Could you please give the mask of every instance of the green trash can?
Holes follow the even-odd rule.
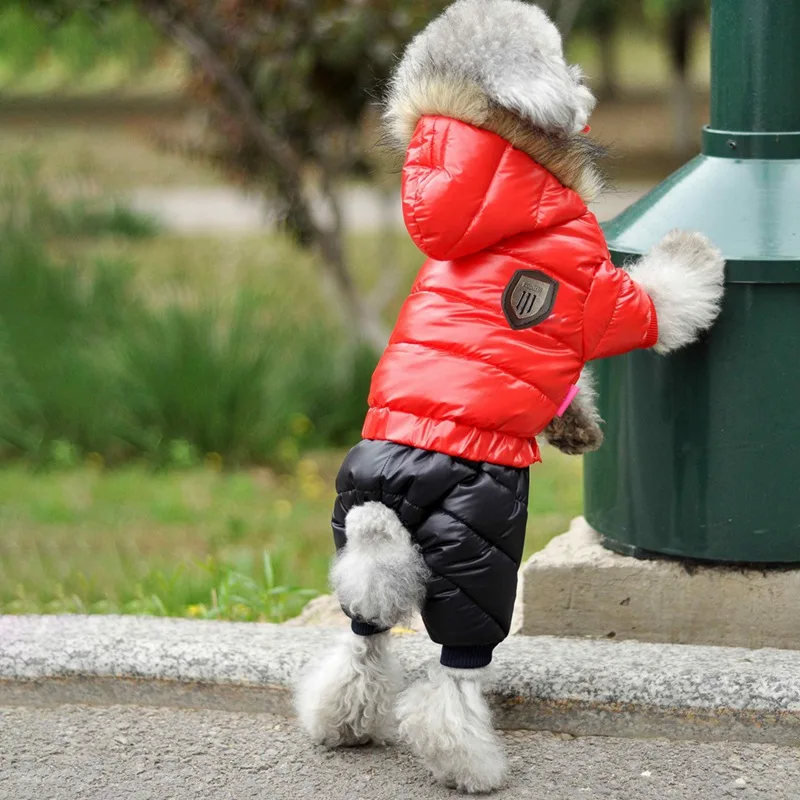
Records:
[[[702,231],[727,257],[724,309],[714,329],[699,343],[665,358],[643,351],[596,363],[601,414],[606,421],[604,448],[585,459],[585,515],[590,525],[602,535],[606,548],[641,557],[657,554],[730,563],[800,563],[800,211],[800,0],[714,0],[712,7],[711,124],[703,131],[702,153],[608,225],[605,230],[614,261],[619,266],[643,253],[672,228]]]

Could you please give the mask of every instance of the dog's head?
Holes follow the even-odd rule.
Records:
[[[390,137],[400,147],[406,146],[420,117],[426,114],[446,115],[479,126],[497,109],[514,115],[522,124],[556,137],[571,137],[584,130],[596,100],[584,84],[581,69],[566,63],[559,31],[540,8],[520,0],[458,0],[413,39],[404,54],[392,80],[385,108],[385,119]]]

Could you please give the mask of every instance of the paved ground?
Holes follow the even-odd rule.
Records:
[[[396,748],[327,752],[309,745],[284,718],[228,712],[120,707],[62,706],[50,709],[0,708],[0,799],[5,800],[244,800],[255,797],[267,800],[430,800],[453,797],[449,791],[435,786],[405,751]],[[505,735],[513,771],[508,789],[494,795],[500,800],[595,800],[653,800],[734,798],[796,799],[800,794],[800,759],[797,751],[769,745],[675,743],[661,740],[626,740],[517,732]]]

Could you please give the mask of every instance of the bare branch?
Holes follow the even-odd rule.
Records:
[[[252,139],[262,147],[268,157],[285,172],[298,177],[302,175],[302,161],[291,146],[266,126],[254,103],[249,89],[239,76],[230,69],[204,38],[182,22],[175,19],[161,7],[147,3],[146,7],[148,15],[154,23],[180,44],[205,73],[214,79],[224,91]]]
[[[396,297],[403,283],[403,275],[400,270],[397,259],[396,235],[394,213],[394,186],[384,186],[379,189],[379,198],[381,209],[381,223],[378,240],[379,244],[378,258],[380,265],[380,271],[377,283],[369,295],[370,305],[383,312]]]
[[[397,269],[390,268],[386,267],[381,273],[378,283],[368,297],[368,302],[379,311],[383,312],[396,297],[402,284],[401,275]],[[383,231],[382,236],[387,235]]]
[[[334,184],[334,171],[326,159],[320,157],[320,190],[322,198],[330,211],[332,219],[333,231],[339,237],[343,236],[344,232],[344,223],[340,196]]]

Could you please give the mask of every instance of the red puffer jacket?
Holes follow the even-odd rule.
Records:
[[[421,119],[410,144],[403,173],[403,204],[406,226],[415,243],[430,258],[421,270],[373,378],[363,435],[365,439],[387,440],[475,461],[522,468],[540,460],[535,437],[550,423],[587,361],[654,345],[658,335],[656,313],[649,296],[623,271],[613,266],[599,223],[580,197],[541,166],[497,135],[450,118],[430,116]]]

